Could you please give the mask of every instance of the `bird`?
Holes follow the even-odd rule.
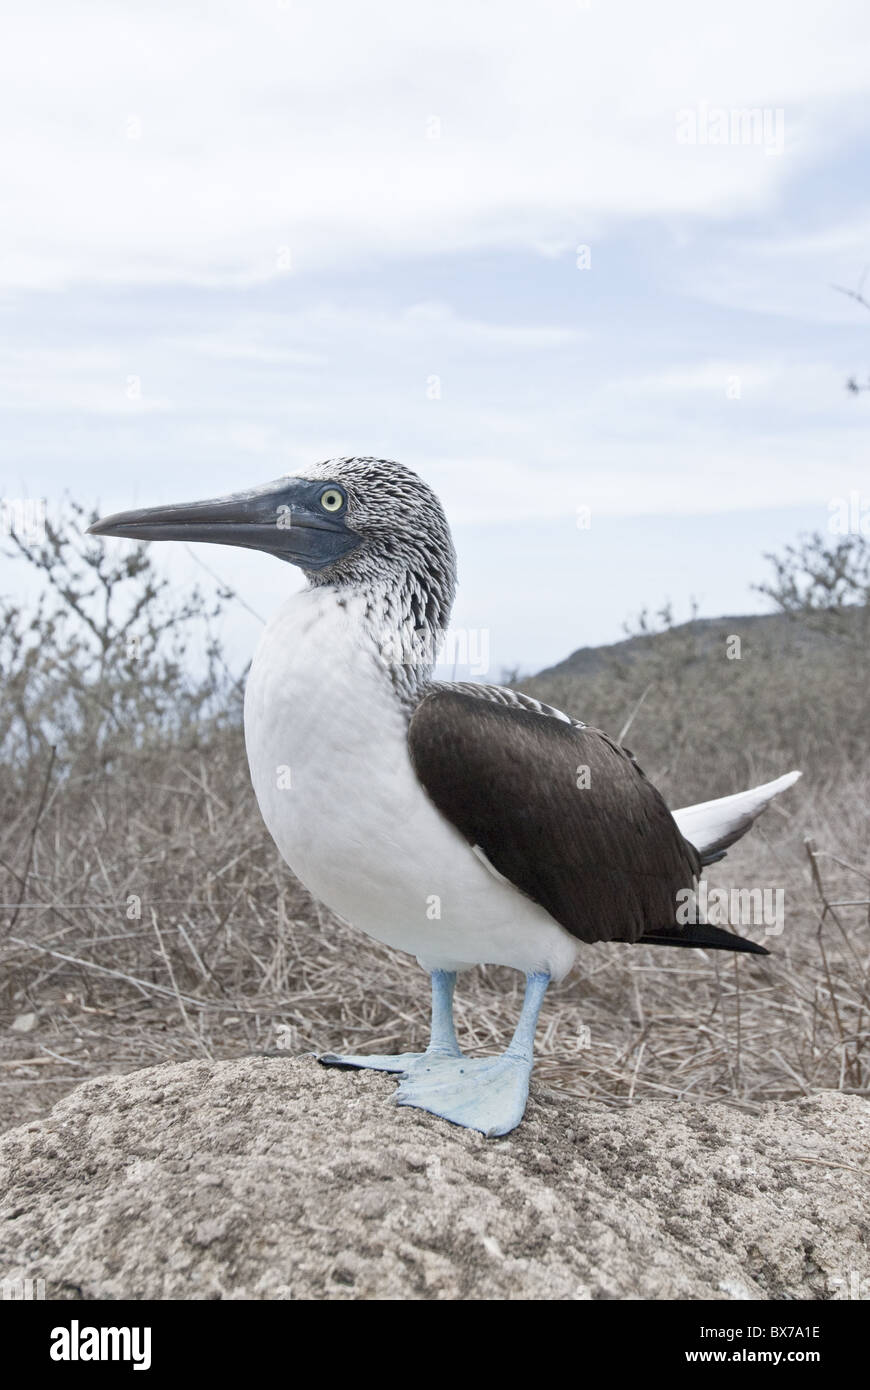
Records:
[[[436,654],[448,627],[456,589],[456,555],[446,514],[433,488],[407,465],[370,456],[332,458],[248,490],[207,500],[124,511],[93,523],[90,534],[144,541],[199,541],[261,550],[301,569],[308,583],[282,603],[264,629],[247,678],[244,707],[245,748],[259,811],[283,859],[312,896],[371,938],[414,956],[431,978],[431,1035],[425,1050],[391,1055],[322,1053],[317,1059],[326,1066],[394,1072],[400,1080],[394,1099],[490,1137],[511,1133],[526,1112],[538,1015],[548,986],[566,977],[586,942],[623,942],[769,954],[764,947],[719,926],[679,916],[705,865],[718,860],[777,795],[798,780],[798,770],[746,791],[672,811],[631,753],[607,733],[531,696],[499,685],[435,679]],[[458,974],[480,965],[509,966],[526,977],[516,1032],[502,1055],[482,1058],[463,1055],[454,1026],[454,993]]]

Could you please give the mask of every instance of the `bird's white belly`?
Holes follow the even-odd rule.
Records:
[[[578,944],[549,914],[505,882],[497,880],[428,799],[413,770],[407,748],[406,720],[387,677],[362,629],[353,597],[340,607],[332,589],[307,590],[289,600],[267,626],[251,667],[245,698],[245,735],[252,780],[262,816],[284,859],[313,896],[372,937],[414,954],[429,968],[459,969],[480,963],[505,964],[524,971],[546,970],[558,979],[572,966]]]

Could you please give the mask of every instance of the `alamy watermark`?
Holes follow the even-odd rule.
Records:
[[[717,926],[764,926],[766,936],[780,936],[784,928],[785,908],[785,888],[738,887],[727,888],[710,888],[706,880],[694,878],[692,887],[680,889],[677,894],[676,920],[679,925],[706,924]]]
[[[833,497],[828,504],[828,532],[837,535],[861,535],[870,538],[870,498],[864,496],[857,490],[851,490],[847,497]]]
[[[60,1325],[52,1329],[49,1356],[54,1361],[118,1361],[131,1362],[134,1371],[151,1369],[151,1328],[123,1326],[82,1326],[76,1318],[67,1326]]]
[[[858,1270],[851,1270],[845,1274],[828,1276],[828,1287],[832,1300],[870,1301],[870,1278],[866,1275],[862,1276]]]
[[[0,1279],[0,1301],[40,1301],[45,1300],[45,1280],[41,1278],[8,1278]]]
[[[406,625],[400,629],[385,632],[379,644],[381,655],[390,665],[429,669],[437,664],[467,668],[475,676],[486,675],[490,669],[490,630],[486,628],[416,628]]]
[[[780,155],[784,148],[784,108],[754,107],[728,108],[710,105],[703,101],[693,108],[681,108],[676,113],[676,139],[679,144],[708,146],[752,146],[760,148],[767,154]]]

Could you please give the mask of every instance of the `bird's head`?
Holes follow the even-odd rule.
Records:
[[[263,550],[303,569],[312,585],[332,584],[342,587],[383,587],[413,594],[412,615],[434,628],[447,624],[455,585],[455,555],[447,520],[436,494],[415,472],[399,463],[371,458],[349,457],[318,463],[254,489],[207,500],[125,511],[97,521],[89,529],[90,534],[146,541],[163,540],[200,541]]]

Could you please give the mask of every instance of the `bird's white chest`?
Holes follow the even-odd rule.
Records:
[[[372,815],[381,833],[408,796],[407,780],[403,776],[404,720],[372,649],[364,644],[354,617],[331,596],[314,589],[291,598],[268,625],[254,659],[248,681],[245,700],[245,734],[253,785],[266,823],[292,868],[318,897],[326,885],[355,876],[361,855],[371,848]]]
[[[252,664],[245,697],[245,734],[252,781],[263,817],[285,860],[312,894],[349,920],[401,946],[409,933],[400,925],[390,930],[408,908],[408,880],[420,858],[420,838],[437,815],[416,780],[407,752],[407,722],[384,669],[362,627],[355,598],[341,605],[331,591],[311,590],[291,598],[268,625]]]
[[[511,964],[521,969],[545,968],[562,975],[573,957],[573,944],[549,916],[486,870],[462,837],[436,810],[415,776],[407,747],[407,720],[363,623],[359,600],[351,596],[341,605],[333,590],[305,590],[287,602],[267,626],[252,664],[245,696],[245,736],[252,781],[262,816],[285,861],[314,896],[370,935],[445,968],[483,962]]]

